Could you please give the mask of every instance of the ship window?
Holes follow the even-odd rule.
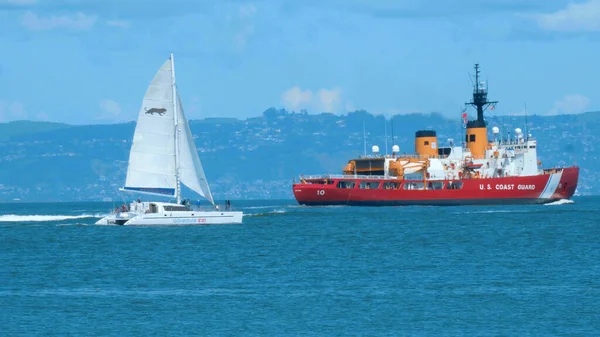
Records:
[[[164,210],[167,211],[192,211],[191,208],[182,205],[182,206],[177,205],[179,206],[164,206]]]
[[[447,189],[461,189],[463,185],[464,184],[460,181],[455,181],[457,182],[449,182],[447,186]]]
[[[533,145],[531,146],[528,147],[530,148],[535,148],[537,146]]]
[[[338,188],[345,188],[350,189],[355,187],[356,183],[355,181],[339,181],[337,185]]]
[[[444,157],[448,156],[451,152],[452,148],[448,147],[443,147],[445,148],[438,148],[438,155],[440,156],[444,156]]]
[[[443,186],[444,184],[445,183],[437,181],[439,182],[428,182],[427,189],[430,190],[439,190],[443,189]]]
[[[465,135],[465,141],[468,142],[469,142],[469,138],[468,135]]]
[[[310,181],[305,182],[308,184],[316,184],[323,185],[327,183],[327,180],[312,180]]]
[[[471,142],[475,142],[476,138],[476,135],[472,134],[470,135],[469,136],[469,141]]]
[[[149,206],[149,209],[144,212],[146,213],[157,213],[157,208],[156,204],[151,203]]]
[[[421,180],[421,182],[408,182],[404,184],[404,189],[407,190],[423,190],[424,188],[424,184]]]
[[[429,145],[429,141],[424,141],[424,145]]]
[[[383,186],[384,189],[394,189],[394,190],[399,188],[400,187],[400,183],[392,182],[385,182]]]
[[[362,181],[361,183],[360,181],[359,188],[362,189],[375,189],[379,188],[380,183],[378,182],[366,181]]]

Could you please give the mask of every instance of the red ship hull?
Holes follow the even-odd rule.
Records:
[[[463,183],[460,189],[448,189],[451,181],[445,180],[437,183],[443,182],[443,187],[439,189],[406,189],[409,184],[422,181],[394,181],[401,184],[395,189],[385,189],[384,183],[395,182],[388,179],[374,179],[362,177],[351,177],[320,179],[308,179],[301,183],[293,185],[294,195],[299,204],[312,206],[321,205],[380,206],[423,205],[441,206],[446,205],[454,206],[459,205],[495,205],[518,204],[541,204],[571,198],[576,190],[579,172],[579,167],[570,167],[552,170],[557,173],[547,173],[534,176],[470,179],[459,180]],[[370,189],[360,188],[360,182],[379,182],[379,187]],[[340,188],[340,182],[357,182],[353,188]]]

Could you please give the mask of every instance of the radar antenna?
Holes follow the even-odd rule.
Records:
[[[487,85],[479,81],[479,76],[480,72],[479,67],[478,62],[475,66],[475,81],[473,93],[473,98],[471,102],[465,103],[465,105],[469,105],[474,107],[477,111],[477,120],[469,121],[467,125],[468,128],[475,127],[485,127],[486,123],[483,117],[484,111],[491,105],[495,105],[499,101],[488,101],[487,96],[488,90]]]

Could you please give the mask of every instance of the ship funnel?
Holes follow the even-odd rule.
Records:
[[[418,156],[426,158],[429,157],[434,157],[438,155],[438,151],[436,131],[432,130],[421,130],[416,132],[415,137],[415,151]]]
[[[466,129],[465,141],[468,148],[474,158],[485,158],[485,152],[488,146],[487,131],[487,124],[482,113],[490,106],[494,107],[497,101],[489,101],[487,97],[488,92],[487,88],[487,84],[480,82],[479,75],[479,64],[475,64],[475,81],[472,100],[466,104],[474,107],[477,111],[477,119],[473,120],[467,122]]]

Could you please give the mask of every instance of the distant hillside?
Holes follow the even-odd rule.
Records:
[[[459,118],[450,120],[438,114],[414,114],[393,116],[393,122],[361,110],[346,115],[293,113],[272,108],[265,111],[261,116],[244,120],[229,118],[212,118],[190,121],[191,128],[212,189],[217,199],[249,199],[292,198],[291,187],[292,177],[303,174],[339,173],[348,160],[364,151],[363,124],[366,130],[367,150],[377,144],[384,153],[386,128],[390,150],[392,133],[402,152],[410,153],[414,151],[414,133],[420,129],[436,129],[441,146],[447,144],[447,138],[453,138],[457,144],[463,139],[463,129]],[[20,121],[0,124],[0,201],[9,201],[19,197],[22,201],[98,200],[105,198],[123,198],[118,189],[124,182],[128,156],[135,125],[133,122],[111,125],[76,126],[54,123]],[[578,194],[592,194],[600,188],[600,173],[597,147],[600,128],[600,112],[590,112],[577,115],[545,116],[527,116],[529,130],[538,140],[539,155],[545,167],[578,164],[582,169]],[[504,133],[517,127],[525,129],[525,117],[493,117],[488,117],[489,126],[500,126]]]
[[[4,123],[0,123],[0,141],[3,142],[11,140],[9,139],[17,138],[21,136],[42,133],[42,132],[49,131],[58,130],[71,127],[70,125],[59,123],[44,122],[26,121],[13,121],[15,122]]]

